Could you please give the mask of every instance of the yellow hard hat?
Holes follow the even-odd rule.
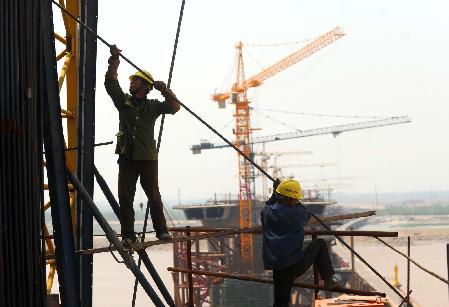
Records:
[[[134,74],[129,77],[129,78],[131,81],[133,77],[138,77],[144,80],[150,84],[148,85],[153,85],[154,80],[152,76],[148,71],[144,70],[142,71],[146,74],[144,74],[140,71],[138,71]]]
[[[279,185],[276,189],[276,192],[284,196],[300,200],[302,199],[302,192],[300,184],[298,181],[291,179],[284,179]]]

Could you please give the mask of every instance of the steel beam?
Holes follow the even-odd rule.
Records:
[[[78,151],[77,160],[77,172],[79,179],[89,194],[93,199],[94,187],[94,156],[95,134],[95,94],[96,72],[96,38],[82,26],[79,30],[78,53],[78,113],[78,117],[77,146],[82,149]],[[76,241],[77,249],[93,248],[93,217],[84,200],[77,195],[77,239]],[[77,258],[77,262],[81,305],[88,307],[92,306],[93,266],[93,256],[82,255]],[[98,0],[81,0],[80,5],[80,19],[95,31],[97,28]]]

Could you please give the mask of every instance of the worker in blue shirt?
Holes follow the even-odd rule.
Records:
[[[317,265],[321,277],[324,281],[324,287],[329,290],[341,287],[343,286],[333,278],[334,272],[326,243],[323,239],[317,239],[312,241],[308,246],[303,249],[304,233],[304,227],[308,222],[310,218],[310,214],[300,201],[302,198],[302,193],[300,185],[298,181],[291,179],[286,179],[281,182],[277,180],[274,185],[274,192],[272,196],[267,202],[261,213],[261,218],[263,230],[263,248],[262,253],[265,269],[273,270],[274,292],[274,307],[283,307],[289,305],[290,295],[291,290],[294,280],[305,273],[313,264]]]

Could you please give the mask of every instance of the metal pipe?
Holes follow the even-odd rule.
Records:
[[[164,283],[157,272],[157,271],[151,261],[147,253],[143,249],[137,251],[139,258],[143,262],[145,267],[152,277],[159,290],[164,298],[166,302],[169,306],[174,307],[176,306],[174,301],[167,289]]]
[[[173,272],[189,273],[197,275],[211,276],[225,278],[241,280],[254,282],[265,283],[273,284],[273,280],[256,277],[244,275],[240,275],[224,273],[220,272],[213,272],[198,270],[191,270],[180,268],[167,267],[167,270]],[[294,282],[292,287],[297,287],[301,288],[312,289],[325,290],[325,291],[342,293],[359,295],[368,296],[375,296],[386,297],[386,294],[381,292],[375,292],[342,288],[335,289],[331,290],[327,290],[322,286],[317,286],[298,282]]]
[[[398,306],[399,307],[400,307],[405,303],[403,302],[408,302],[408,299],[412,291],[413,290],[410,290],[405,297]]]
[[[407,259],[407,293],[410,293],[410,261],[411,260]],[[410,259],[411,252],[410,237],[410,236],[408,236],[407,239],[407,254]],[[408,294],[407,297],[407,307],[409,307],[411,306],[410,302],[410,298]]]
[[[354,254],[351,250],[351,275],[352,277],[351,279],[352,281],[355,273],[355,261]],[[354,248],[354,236],[351,236],[350,239],[350,245],[353,250]],[[352,232],[352,227],[350,229]]]
[[[174,238],[169,241],[150,241],[133,244],[133,249],[136,250],[143,249],[152,246],[167,244],[186,241],[191,240],[197,240],[217,237],[233,235],[243,233],[260,233],[261,231],[260,227],[254,227],[252,228],[234,229],[223,231],[216,232],[197,235],[184,237]],[[87,254],[91,254],[105,252],[109,252],[111,249],[114,250],[114,247],[102,247],[98,248],[91,249],[85,250],[79,250],[78,253]],[[397,237],[399,233],[395,232],[375,232],[375,234],[383,235],[389,237]],[[330,234],[334,232],[332,231],[326,232],[321,230],[315,232],[321,235]],[[305,231],[306,234],[312,234],[311,231]],[[356,235],[353,232],[352,235]],[[366,236],[366,234],[363,235]]]
[[[314,262],[313,266],[313,270],[314,286],[319,286],[320,279],[317,265]],[[315,288],[314,293],[314,300],[316,300],[320,297],[318,297],[319,293],[319,290]],[[317,235],[315,234],[313,234],[312,237],[312,241],[317,239]]]
[[[68,69],[70,64],[71,58],[71,53],[69,52],[67,52],[65,56],[65,60],[59,76],[58,81],[59,91],[61,91],[62,86]]]
[[[448,242],[446,246],[447,258],[447,262],[448,276],[448,280],[449,278],[449,244]],[[449,284],[448,286],[448,293],[449,291]]]
[[[192,273],[188,271],[188,276],[189,296],[189,307],[193,307],[194,306],[193,283]],[[192,271],[192,267],[191,248],[191,240],[187,240],[187,266],[189,271]],[[189,230],[190,226],[187,226],[186,236],[190,238],[190,232]]]
[[[357,236],[380,237],[397,237],[399,232],[374,231],[356,231],[348,230],[350,231],[321,230],[317,230],[305,230],[305,235],[315,235],[320,236],[329,235],[352,236]],[[235,230],[237,235],[241,229],[242,230],[246,228],[219,228],[197,227],[192,227],[190,232],[198,232],[213,233],[232,230]],[[258,226],[257,227],[247,228],[251,233],[258,234],[262,233],[262,228]],[[169,229],[170,231],[177,232],[185,232],[187,228],[185,227],[174,227]]]

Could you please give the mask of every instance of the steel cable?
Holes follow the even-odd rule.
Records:
[[[185,6],[185,0],[182,1],[178,22],[176,36],[174,44],[171,62],[167,86],[169,89],[170,87],[173,73],[174,65],[178,43],[181,26],[184,8]],[[148,222],[150,201],[148,199],[147,203],[141,240],[143,242],[145,239],[145,235]],[[163,130],[165,119],[165,114],[162,115],[158,137],[157,148],[157,153],[159,153]],[[136,306],[135,305],[138,281],[136,277],[134,284],[132,302],[132,307]],[[169,214],[167,209],[163,203],[163,207],[172,222],[173,226],[174,226],[173,220]],[[139,254],[138,263],[138,267],[140,270],[142,260]]]

